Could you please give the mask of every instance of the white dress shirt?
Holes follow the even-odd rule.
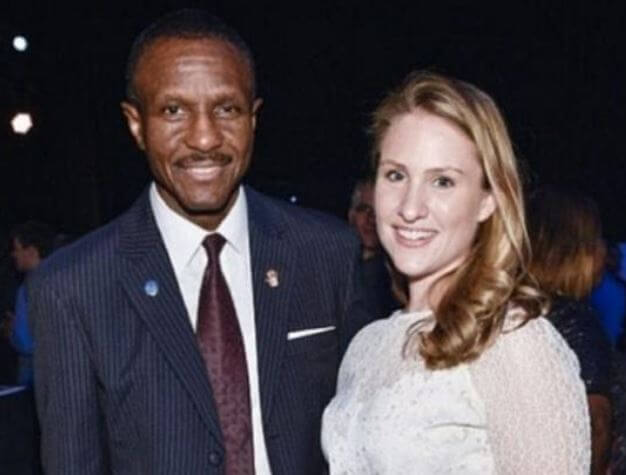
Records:
[[[263,432],[258,375],[256,337],[250,251],[247,212],[247,203],[244,189],[240,186],[235,203],[225,218],[215,231],[223,236],[226,242],[220,254],[220,264],[227,284],[230,290],[243,338],[250,386],[250,397],[252,417],[255,469],[257,474],[271,474]],[[183,217],[171,209],[162,198],[153,182],[149,193],[152,210],[170,260],[193,328],[196,329],[198,304],[203,275],[208,261],[202,242],[209,232]]]

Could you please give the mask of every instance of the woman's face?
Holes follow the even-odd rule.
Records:
[[[492,194],[483,188],[483,174],[473,142],[458,128],[442,118],[420,110],[394,118],[380,144],[380,160],[377,172],[375,192],[375,207],[378,232],[382,243],[399,271],[408,276],[410,301],[413,301],[414,291],[421,288],[427,290],[438,277],[460,265],[466,258],[471,248],[478,225],[493,213],[495,206]]]

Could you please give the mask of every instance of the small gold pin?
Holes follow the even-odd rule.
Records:
[[[278,271],[274,269],[269,269],[266,273],[266,275],[265,282],[272,288],[278,287],[279,283],[279,280]]]

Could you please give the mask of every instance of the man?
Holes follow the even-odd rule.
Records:
[[[37,268],[53,249],[55,237],[53,230],[46,224],[38,221],[28,221],[18,225],[12,230],[10,238],[12,248],[11,255],[16,270],[25,277]],[[18,360],[17,383],[21,385],[32,386],[33,380],[32,357],[34,343],[29,323],[27,299],[24,285],[20,285],[17,289],[15,303],[15,311],[12,317],[13,322],[11,326],[10,339],[11,344],[18,353]]]
[[[380,253],[380,243],[377,232],[374,208],[374,184],[372,179],[368,178],[358,180],[354,187],[348,213],[348,218],[349,222],[357,231],[361,240],[362,250],[362,259],[367,260]]]
[[[362,308],[357,243],[350,232],[333,219],[272,200],[240,184],[251,158],[254,131],[261,102],[256,96],[252,55],[239,35],[216,18],[199,11],[184,10],[165,16],[142,32],[132,47],[127,68],[127,100],[121,106],[136,144],[145,152],[155,181],[124,216],[56,254],[30,282],[38,345],[35,357],[38,407],[42,429],[42,458],[47,474],[143,473],[148,474],[206,474],[229,473],[319,474],[327,470],[319,445],[321,413],[334,392],[337,367],[347,340],[369,318]]]
[[[29,304],[24,285],[19,285],[15,298],[14,313],[8,312],[11,323],[9,331],[9,342],[18,355],[17,364],[17,374],[0,393],[0,473],[23,474],[39,473],[39,442],[34,397],[32,389],[33,379],[33,352],[34,342],[31,331]],[[54,248],[55,233],[47,224],[37,221],[28,221],[15,226],[11,231],[9,239],[11,250],[11,255],[15,269],[26,277],[36,270]]]
[[[37,221],[31,220],[18,225],[13,228],[10,234],[11,254],[16,270],[21,273],[26,274],[37,268],[43,259],[52,251],[55,241],[55,233],[47,224]]]
[[[356,230],[361,240],[361,250],[363,278],[365,285],[367,306],[371,314],[378,318],[385,318],[394,310],[400,307],[399,302],[394,298],[391,288],[391,281],[389,271],[385,262],[385,257],[381,247],[377,231],[374,207],[374,181],[370,178],[365,178],[357,181],[353,190],[348,215],[348,221]]]

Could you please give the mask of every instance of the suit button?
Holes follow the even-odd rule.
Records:
[[[217,466],[221,464],[222,461],[222,457],[219,452],[213,451],[209,453],[209,461],[213,466]]]

